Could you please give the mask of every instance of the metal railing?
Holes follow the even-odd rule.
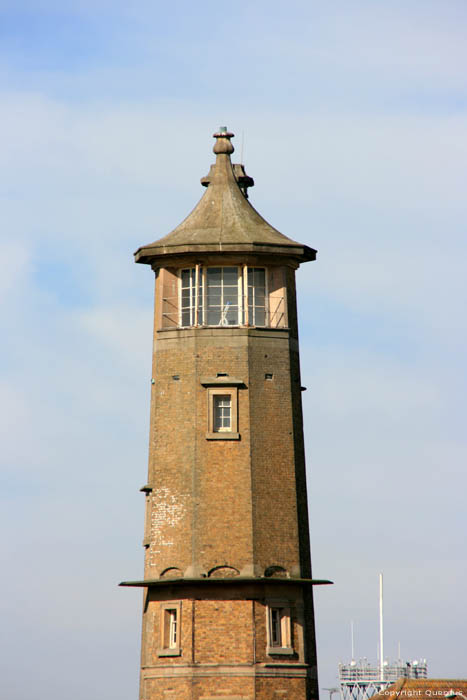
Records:
[[[181,308],[179,297],[162,297],[162,328],[208,327],[230,327],[247,326],[278,328],[287,326],[286,306],[284,297],[271,296],[266,301],[266,307],[249,306],[247,313],[245,304],[241,307],[227,303],[223,306],[210,307],[206,304],[200,304],[197,310],[192,306]]]
[[[339,664],[339,677],[341,700],[371,700],[372,696],[384,690],[401,678],[416,679],[427,679],[427,664],[425,659],[417,661],[407,662],[400,660],[393,663],[384,662],[382,670],[379,664],[371,664],[365,659],[345,664]]]
[[[382,673],[379,665],[374,665],[364,662],[360,662],[353,664],[339,664],[339,679],[341,683],[384,681],[395,681],[402,677],[409,678],[427,678],[427,663],[424,661],[407,662],[399,661],[391,664],[387,663],[383,665]]]

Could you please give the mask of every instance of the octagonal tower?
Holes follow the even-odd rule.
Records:
[[[223,127],[215,135],[216,162],[201,183],[208,188],[197,206],[177,228],[159,240],[136,250],[136,262],[151,265],[156,275],[154,336],[148,483],[141,489],[146,495],[144,580],[121,584],[145,587],[140,700],[308,700],[318,696],[312,585],[329,582],[312,580],[308,522],[295,287],[295,271],[301,263],[314,260],[317,252],[284,236],[266,222],[247,201],[247,189],[254,184],[241,165],[231,165],[232,135]]]

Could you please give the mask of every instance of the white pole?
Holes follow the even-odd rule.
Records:
[[[383,575],[384,574],[380,573],[379,582],[379,591],[380,595],[379,604],[379,615],[380,637],[379,649],[380,651],[380,680],[384,682],[384,663],[383,640]]]
[[[353,662],[355,658],[354,653],[354,624],[352,619],[351,622],[351,658]]]

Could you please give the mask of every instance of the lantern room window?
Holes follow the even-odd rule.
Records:
[[[181,322],[181,326],[191,326],[199,324],[203,325],[202,300],[202,278],[198,276],[198,288],[196,288],[196,271],[193,267],[192,269],[181,270],[180,289],[180,300]]]
[[[241,308],[241,278],[240,276],[241,268],[235,267],[214,267],[205,269],[206,300],[205,302],[207,318],[207,325],[212,326],[223,325],[239,325],[239,308]]]
[[[266,289],[265,268],[248,268],[248,320],[251,325],[262,326],[266,326]]]
[[[215,326],[234,326],[243,325],[268,326],[268,312],[266,276],[266,269],[235,266],[213,267],[183,269],[180,273],[180,325],[183,327],[200,325]]]

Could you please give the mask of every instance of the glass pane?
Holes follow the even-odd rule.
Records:
[[[266,324],[266,314],[264,309],[258,309],[258,307],[255,311],[255,317],[254,324],[258,326],[265,326]]]
[[[255,268],[254,271],[254,283],[255,287],[261,287],[263,290],[265,287],[265,270],[261,268]]]
[[[230,267],[206,268],[206,302],[207,320],[207,325],[238,325],[238,293],[239,283],[238,273],[239,267]]]
[[[232,294],[229,289],[229,291],[224,291],[224,295],[223,300],[224,305],[228,304],[229,305],[237,305],[238,301],[238,296],[236,292],[236,291]]]
[[[207,314],[207,325],[220,325],[221,315],[220,307],[218,310],[208,309]]]
[[[230,395],[223,395],[221,396],[214,396],[214,431],[228,431],[231,427],[231,399]]]
[[[215,294],[210,292],[209,290],[207,297],[208,309],[214,308],[217,307],[221,307],[222,303],[222,300],[219,292]]]
[[[237,287],[238,281],[238,267],[222,267],[223,275],[223,281],[224,285],[228,286],[229,285]]]
[[[281,646],[281,638],[280,617],[280,613],[279,609],[274,609],[274,607],[271,611],[271,638],[272,646]]]
[[[187,326],[191,325],[190,322],[190,311],[191,310],[187,309],[186,310],[182,310],[182,314],[181,321],[182,326]]]
[[[248,268],[248,297],[249,323],[255,325],[262,326],[266,325],[266,306],[265,283],[265,268]]]
[[[174,649],[177,645],[177,619],[176,610],[169,610],[169,647]]]
[[[222,312],[222,325],[238,325],[238,307],[231,305],[224,305]]]
[[[187,287],[189,286],[190,278],[190,273],[191,271],[187,269],[188,270],[182,270],[181,276],[182,286],[183,287]]]
[[[208,288],[214,285],[220,286],[221,282],[221,272],[222,268],[207,268],[207,282]]]

